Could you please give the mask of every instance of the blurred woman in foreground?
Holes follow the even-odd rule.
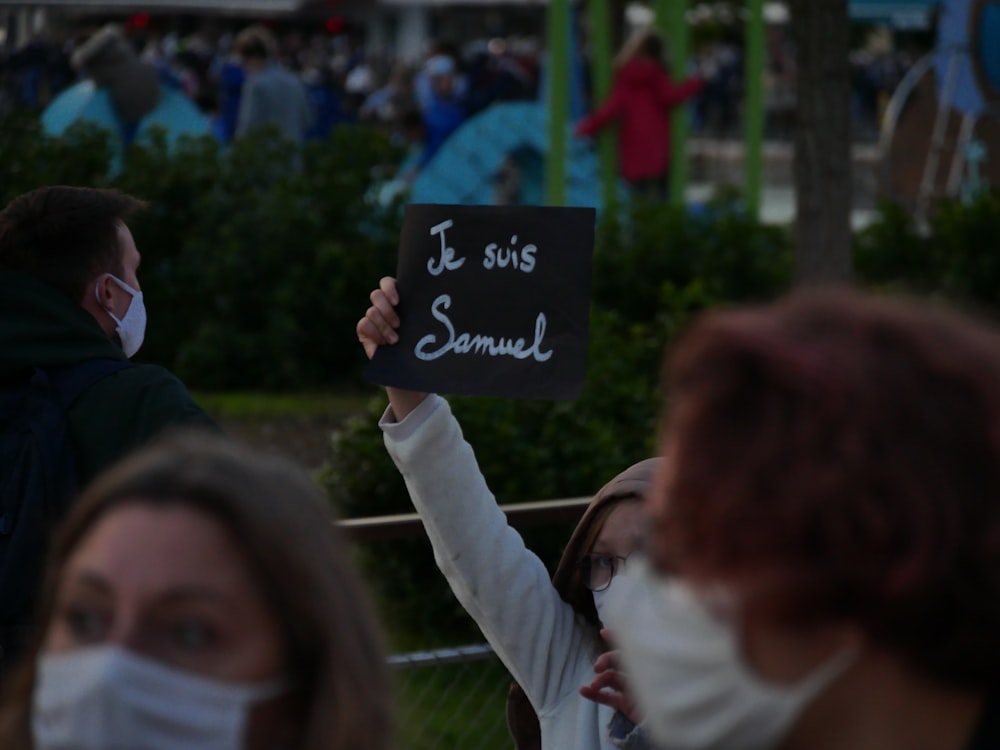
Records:
[[[343,538],[336,532],[320,491],[294,467],[209,437],[178,437],[142,452],[97,479],[74,506],[55,541],[42,598],[39,637],[31,658],[12,677],[0,711],[0,747],[21,750],[228,750],[386,750],[389,746],[389,692],[385,660],[378,631]]]
[[[1000,335],[994,330],[933,306],[854,293],[811,291],[767,307],[711,314],[698,323],[674,349],[668,372],[669,413],[665,419],[662,466],[647,503],[654,519],[653,567],[626,576],[609,598],[610,623],[621,644],[626,671],[657,746],[671,750],[985,750],[1000,747],[1000,439]]]

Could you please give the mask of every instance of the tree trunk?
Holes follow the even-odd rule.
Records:
[[[797,106],[794,171],[797,207],[795,231],[796,277],[799,284],[845,283],[851,278],[851,229],[850,224],[852,181],[850,118],[849,25],[848,0],[794,0],[791,4],[791,28],[796,47],[797,87]]]
[[[624,41],[625,33],[625,12],[630,0],[612,0],[611,4],[610,21],[610,35],[612,42],[612,55],[617,53]]]

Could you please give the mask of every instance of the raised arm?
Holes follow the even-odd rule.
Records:
[[[700,92],[704,85],[700,78],[692,78],[676,83],[665,73],[660,79],[657,92],[660,103],[663,107],[670,108],[679,105]]]
[[[379,287],[371,292],[370,297],[371,305],[357,324],[356,333],[369,359],[373,357],[378,347],[384,345],[392,345],[398,342],[396,330],[401,323],[395,309],[399,302],[395,279],[391,277],[384,277],[380,280]],[[429,394],[386,386],[386,391],[395,421],[403,421]]]
[[[536,709],[542,711],[579,690],[578,672],[581,655],[587,654],[590,636],[577,620],[572,608],[559,597],[542,562],[526,548],[519,534],[511,528],[482,477],[474,455],[446,401],[437,396],[389,388],[390,411],[381,423],[389,452],[403,476],[413,502],[433,546],[436,561],[463,607],[469,612]],[[394,343],[399,322],[393,307],[399,300],[392,279],[383,279],[371,298],[373,303],[357,326],[358,336],[370,357],[379,345]]]
[[[576,136],[590,136],[607,126],[619,116],[621,108],[621,88],[617,81],[607,99],[597,110],[586,117],[576,125],[575,132]]]

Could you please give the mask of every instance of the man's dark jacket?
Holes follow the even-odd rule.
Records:
[[[78,484],[82,487],[101,470],[168,427],[186,425],[217,429],[212,421],[194,401],[184,385],[166,369],[153,365],[135,365],[108,375],[86,390],[73,405],[68,415],[75,451]],[[96,358],[125,360],[123,350],[107,337],[93,316],[52,287],[24,274],[0,269],[0,388],[33,368],[60,368]]]

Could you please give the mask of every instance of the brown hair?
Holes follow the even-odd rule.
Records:
[[[301,733],[295,746],[307,750],[386,750],[391,736],[389,676],[379,631],[367,597],[350,559],[347,543],[334,526],[324,497],[312,482],[290,463],[242,449],[215,436],[177,434],[139,453],[98,478],[74,506],[54,542],[41,599],[35,647],[28,653],[37,655],[52,615],[56,590],[63,569],[82,539],[111,511],[132,502],[188,506],[215,519],[224,526],[241,549],[253,577],[282,626],[289,656],[288,675],[299,691],[303,705]],[[30,658],[14,673],[0,711],[0,746],[30,749],[30,705],[35,676],[34,658]]]
[[[234,44],[234,50],[240,57],[264,61],[273,58],[277,53],[277,43],[272,33],[267,27],[258,24],[246,28],[237,35]]]
[[[601,626],[592,593],[583,583],[579,566],[581,559],[591,551],[610,513],[622,502],[643,500],[662,458],[650,458],[633,465],[608,482],[594,497],[578,523],[565,549],[552,579],[553,586],[561,597],[592,630],[595,651],[606,647],[600,635]],[[507,724],[518,750],[527,750],[540,747],[540,728],[537,715],[520,686],[514,681],[509,689],[506,711]]]
[[[655,520],[662,562],[693,578],[735,580],[748,576],[769,582],[759,608],[793,626],[835,618],[857,621],[873,641],[931,680],[978,689],[992,684],[1000,670],[1000,518],[1000,337],[995,330],[933,305],[841,290],[801,293],[767,307],[712,314],[701,320],[676,346],[667,375],[671,409],[664,427],[673,460],[667,486],[670,503],[656,502],[666,511]]]
[[[0,214],[0,266],[28,274],[54,287],[76,303],[80,303],[90,281],[100,273],[110,272],[120,276],[122,272],[122,251],[117,240],[117,225],[134,212],[146,207],[146,203],[132,196],[114,190],[80,187],[52,186],[37,189],[14,198]]]

